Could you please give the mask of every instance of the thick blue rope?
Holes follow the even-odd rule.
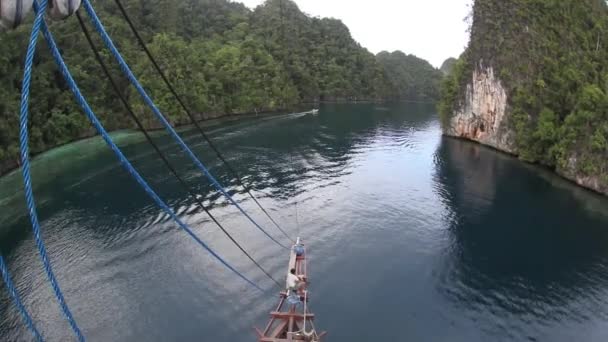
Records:
[[[31,182],[29,155],[29,135],[28,128],[29,96],[34,57],[40,28],[44,21],[43,17],[47,7],[47,0],[41,0],[34,22],[26,55],[22,87],[20,121],[20,147],[25,196],[36,244],[46,273],[62,311],[79,341],[85,340],[65,301],[63,294],[59,286],[52,269],[41,234]]]
[[[198,237],[175,213],[153,190],[136,170],[112,140],[105,129],[92,110],[80,91],[62,57],[52,36],[45,23],[43,21],[42,26],[43,33],[56,63],[69,87],[73,93],[77,102],[83,109],[87,117],[104,140],[117,157],[121,164],[153,200],[162,209],[190,236],[202,247],[206,250],[226,267],[252,286],[258,290],[263,291],[261,288],[238,271],[220,256]]]
[[[12,298],[14,303],[21,315],[25,324],[30,331],[34,337],[36,341],[40,342],[44,341],[41,335],[38,331],[33,322],[29,314],[21,301],[19,296],[14,285],[11,280],[10,274],[2,256],[0,254],[0,272],[8,291]]]
[[[106,31],[89,0],[83,0],[83,4],[86,11],[90,18],[93,25],[100,35],[106,46],[111,52],[119,64],[122,71],[136,89],[144,101],[158,119],[169,133],[178,143],[181,147],[203,173],[207,177],[217,190],[221,192],[227,199],[239,209],[243,215],[249,219],[255,226],[274,242],[285,249],[290,249],[278,241],[265,230],[237,203],[197,157],[177,133],[163,115],[137,79],[126,62],[123,58]]]

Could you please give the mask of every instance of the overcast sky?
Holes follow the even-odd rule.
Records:
[[[393,51],[398,50],[426,59],[438,68],[447,57],[458,57],[463,51],[468,41],[467,26],[464,20],[469,13],[471,8],[472,0],[375,0],[371,1],[357,0],[295,0],[302,11],[313,16],[340,18],[350,28],[353,38],[375,54],[383,50]],[[252,8],[264,2],[264,0],[233,0],[237,2],[241,2]]]

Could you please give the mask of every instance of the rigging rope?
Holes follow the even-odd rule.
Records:
[[[295,201],[294,205],[295,209],[295,218],[296,222],[297,236],[300,237],[300,226],[298,208],[298,204],[297,195],[298,197],[297,188],[297,180],[298,179],[294,180],[294,195]],[[296,165],[294,160],[293,153],[290,153],[289,155],[293,170],[295,175],[299,175],[296,169]]]
[[[295,214],[296,218],[297,230],[298,236],[300,236],[300,227],[298,211],[298,202],[296,197],[295,206]]]
[[[79,89],[61,55],[53,38],[45,23],[42,21],[42,27],[43,33],[54,59],[62,74],[68,86],[74,95],[77,102],[81,107],[90,121],[106,143],[118,158],[121,164],[126,170],[137,182],[154,202],[168,215],[191,237],[202,247],[227,268],[258,290],[263,291],[261,288],[238,271],[212,249],[195,234],[190,227],[181,220],[175,213],[154,191],[132,165],[113,141],[91,108]]]
[[[312,337],[317,334],[314,328],[309,333],[306,329],[306,325],[308,312],[307,307],[308,298],[307,295],[308,291],[304,289],[304,308],[303,312],[304,318],[303,323],[303,327],[301,331],[306,337]]]
[[[259,225],[232,197],[191,150],[163,115],[137,79],[107,33],[103,25],[97,16],[95,11],[89,0],[83,0],[83,5],[93,25],[100,35],[106,46],[119,64],[122,71],[136,89],[146,104],[152,111],[165,128],[195,164],[211,182],[215,188],[223,194],[231,203],[235,205],[244,216],[270,239],[278,245],[285,249],[290,249],[277,240]]]
[[[188,117],[191,122],[196,128],[212,150],[214,151],[218,159],[224,164],[226,168],[236,179],[238,184],[243,188],[256,204],[284,236],[288,238],[291,242],[295,242],[280,226],[252,193],[251,188],[243,183],[242,179],[235,169],[226,159],[199,124],[189,108],[185,103],[165,74],[141,37],[138,31],[135,27],[130,17],[127,13],[120,0],[115,0],[115,2],[128,25],[136,38],[137,42],[142,48],[152,64],[170,92],[179,104]]]
[[[56,298],[64,315],[79,341],[85,340],[65,301],[63,294],[52,270],[52,266],[47,254],[38,219],[31,181],[29,155],[29,135],[28,128],[29,96],[34,57],[39,33],[41,26],[44,26],[44,17],[47,7],[47,0],[40,0],[40,7],[35,0],[34,3],[36,14],[31,33],[26,55],[22,86],[20,120],[20,147],[25,197],[35,239],[37,248],[43,264],[45,272],[52,287]]]
[[[20,313],[25,324],[30,331],[34,337],[37,342],[43,342],[43,338],[35,326],[29,314],[21,301],[16,289],[12,281],[7,267],[2,256],[0,254],[0,272],[9,293],[12,298],[15,305]]]
[[[128,113],[139,129],[144,135],[149,144],[151,145],[163,162],[184,189],[195,202],[211,219],[232,242],[272,281],[278,286],[281,287],[280,283],[275,279],[240,245],[207,208],[179,174],[166,157],[159,147],[150,136],[148,132],[140,120],[133,111],[130,105],[123,95],[98,51],[82,18],[80,12],[76,12],[77,19],[85,37],[97,61],[116,94]]]
[[[293,62],[292,56],[292,52],[288,45],[285,33],[286,32],[285,27],[284,1],[280,0],[279,3],[280,17],[281,39],[287,50],[290,58],[286,65],[286,67],[290,73],[293,71],[291,67],[291,63]],[[301,233],[300,230],[300,226],[298,208],[298,202],[297,198],[298,194],[297,187],[297,178],[294,182],[294,195],[295,201],[294,205],[295,209],[295,215],[297,234],[298,239]],[[293,154],[293,149],[291,149],[289,156],[295,175],[298,175],[298,172],[297,172]]]

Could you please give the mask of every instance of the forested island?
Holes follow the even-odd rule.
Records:
[[[608,7],[604,0],[475,0],[473,10],[470,44],[455,65],[443,86],[440,107],[445,134],[473,140],[519,156],[523,160],[544,165],[580,185],[608,195]]]
[[[289,0],[271,0],[252,10],[240,3],[223,0],[123,0],[124,5],[155,56],[191,109],[201,120],[224,115],[285,110],[299,103],[326,101],[438,101],[442,73],[425,60],[400,52],[383,52],[375,56],[352,38],[348,28],[338,19],[312,17],[302,12],[294,2]],[[45,45],[41,43],[38,48],[32,87],[31,108],[31,145],[33,153],[38,153],[59,145],[95,134],[90,124],[75,103],[52,60]],[[50,23],[67,62],[88,99],[108,130],[134,127],[98,66],[75,19],[71,18],[63,22]],[[22,67],[30,26],[26,24],[15,31],[1,35],[0,53],[2,81],[0,85],[0,174],[16,167],[18,158],[18,116]],[[127,60],[164,112],[175,125],[187,123],[186,115],[172,98],[140,49],[113,1],[98,0],[96,6],[103,21]],[[149,128],[157,124],[104,50],[106,57],[123,93]],[[97,45],[102,46],[101,40],[96,39]]]

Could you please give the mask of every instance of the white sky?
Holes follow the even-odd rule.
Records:
[[[383,50],[391,51],[400,50],[408,54],[413,54],[430,62],[438,68],[447,57],[458,57],[464,50],[468,41],[467,24],[464,20],[469,13],[471,8],[472,0],[375,0],[371,1],[355,0],[295,0],[301,10],[312,16],[329,17],[340,19],[349,27],[353,38],[373,53],[377,53]],[[264,2],[264,0],[232,0],[236,2],[241,2],[252,8]]]

